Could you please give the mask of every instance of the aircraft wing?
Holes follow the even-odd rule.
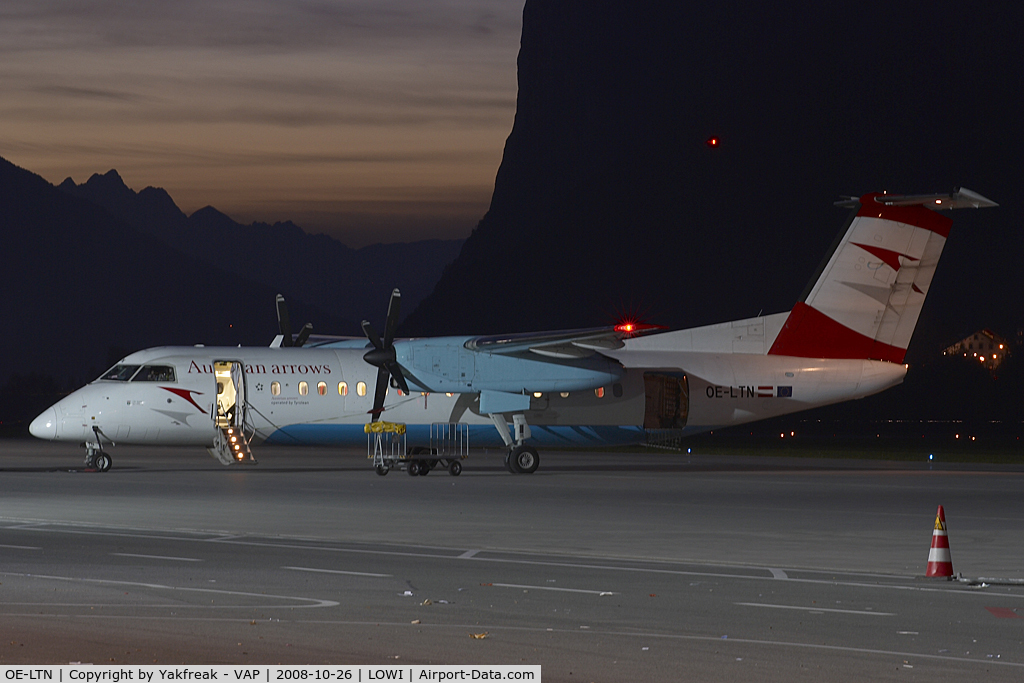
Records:
[[[465,345],[467,349],[496,354],[510,355],[528,352],[556,359],[570,359],[583,358],[602,351],[619,349],[624,346],[623,340],[664,330],[663,326],[632,323],[625,323],[606,327],[486,336],[477,337],[468,341]]]

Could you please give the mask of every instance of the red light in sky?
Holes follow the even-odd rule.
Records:
[[[720,142],[719,138],[713,136],[706,141],[706,145],[709,147],[715,148],[719,146]]]

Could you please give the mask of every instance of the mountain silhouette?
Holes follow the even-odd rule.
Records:
[[[208,205],[187,217],[162,188],[149,187],[137,192],[127,187],[115,169],[102,175],[96,174],[80,185],[68,178],[58,186],[64,192],[97,204],[132,226],[163,241],[172,248],[245,279],[270,285],[291,300],[306,301],[349,321],[383,318],[391,290],[397,286],[402,291],[404,313],[410,312],[430,292],[445,266],[457,256],[463,240],[426,240],[409,243],[374,244],[355,250],[326,235],[308,234],[291,222],[240,224]],[[362,335],[356,323],[342,329],[330,329],[318,324],[314,328],[321,333]]]

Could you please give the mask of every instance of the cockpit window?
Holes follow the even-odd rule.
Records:
[[[117,364],[101,376],[99,379],[103,380],[128,381],[135,373],[139,369],[140,365],[133,365]]]
[[[136,382],[142,381],[163,382],[175,382],[175,372],[173,366],[153,365],[146,365],[133,377],[131,381]]]

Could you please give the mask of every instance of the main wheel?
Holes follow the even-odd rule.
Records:
[[[504,461],[506,468],[509,472],[513,474],[517,474],[519,472],[515,469],[513,453],[510,449],[506,454]]]
[[[112,466],[112,459],[106,452],[100,452],[96,454],[95,463],[95,468],[101,472],[106,472],[110,470]]]
[[[462,470],[462,466],[460,462],[456,461],[452,461],[449,465],[448,469],[450,476],[459,476]]]
[[[511,463],[512,467],[516,473],[525,474],[534,473],[539,465],[539,456],[537,452],[534,448],[526,446],[519,446],[512,451],[511,458]]]

